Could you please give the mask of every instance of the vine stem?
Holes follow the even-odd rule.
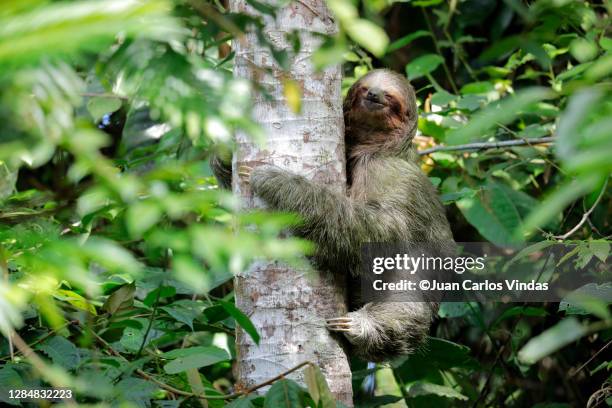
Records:
[[[577,369],[571,371],[569,375],[570,377],[574,377],[577,374],[583,369],[600,354],[611,344],[612,344],[612,340],[611,340],[607,343],[598,351]]]
[[[557,236],[553,236],[553,238],[561,240],[565,240],[572,235],[582,227],[589,218],[590,214],[593,212],[601,200],[606,190],[608,184],[608,180],[607,178],[596,200],[588,211],[584,213],[580,221],[570,230],[564,234]]]
[[[163,282],[159,284],[157,289],[157,293],[155,301],[153,307],[152,312],[149,318],[148,325],[143,338],[142,342],[136,355],[136,358],[140,357],[145,346],[147,341],[148,336],[152,327],[153,323],[158,307],[161,294],[162,286]]]
[[[552,143],[555,138],[553,137],[542,137],[540,138],[525,138],[518,140],[513,140],[497,142],[486,142],[472,143],[454,146],[437,146],[419,151],[419,155],[425,155],[440,151],[459,151],[476,150],[495,149],[512,146],[535,145]]]
[[[442,53],[437,40],[433,26],[430,20],[427,12],[424,7],[420,7],[426,21],[428,28],[431,33],[434,46],[438,55],[443,59],[442,63],[445,73],[450,84],[455,94],[459,94],[458,89],[453,79],[445,59]]]

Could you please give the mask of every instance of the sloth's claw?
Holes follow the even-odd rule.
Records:
[[[328,330],[338,332],[350,332],[354,329],[353,325],[354,325],[353,319],[349,317],[340,317],[334,318],[326,319],[326,326]]]
[[[245,165],[240,165],[237,172],[239,177],[247,184],[251,183],[250,182],[251,175],[253,168],[249,166]]]
[[[326,322],[329,323],[348,323],[352,322],[353,319],[350,317],[338,317],[336,318],[332,318],[326,319]]]

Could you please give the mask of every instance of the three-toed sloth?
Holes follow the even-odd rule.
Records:
[[[264,165],[251,169],[244,166],[238,170],[239,175],[248,178],[253,192],[274,209],[299,213],[303,222],[296,232],[315,242],[318,248],[316,259],[323,268],[357,279],[363,273],[360,265],[362,246],[366,243],[417,243],[420,248],[428,248],[428,254],[444,255],[454,253],[454,243],[444,209],[432,184],[417,164],[416,152],[411,143],[417,128],[417,109],[414,89],[404,77],[388,70],[374,70],[365,75],[350,88],[343,105],[345,128],[348,191],[346,195],[335,192],[325,186],[274,166]],[[438,307],[435,301],[403,301],[359,301],[351,307],[353,311],[344,316],[326,320],[329,330],[343,333],[352,345],[355,354],[369,361],[382,361],[413,352],[425,338]],[[227,165],[216,159],[212,165],[221,184],[229,185]]]

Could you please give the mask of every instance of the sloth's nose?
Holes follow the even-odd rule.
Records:
[[[384,97],[384,93],[381,89],[377,88],[370,88],[367,93],[366,95],[366,99],[371,100],[369,101],[380,103],[383,101]]]

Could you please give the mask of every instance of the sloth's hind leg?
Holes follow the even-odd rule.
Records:
[[[349,313],[345,316],[326,320],[329,331],[342,332],[353,346],[357,355],[365,360],[377,362],[390,359],[402,355],[408,354],[418,348],[426,337],[432,318],[433,313],[429,303],[425,302],[378,302],[366,304],[363,308]]]

